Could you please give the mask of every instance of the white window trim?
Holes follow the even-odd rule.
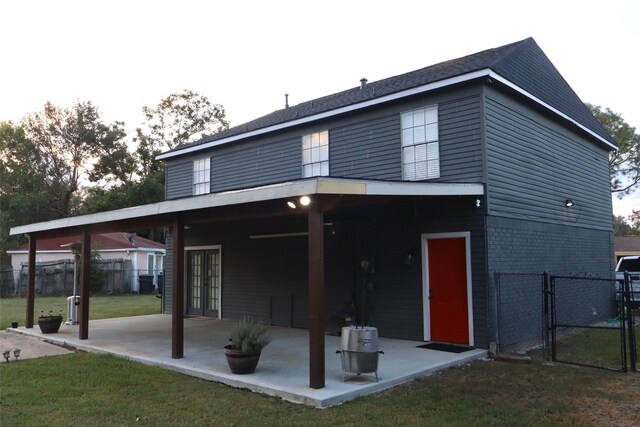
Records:
[[[416,182],[439,179],[441,177],[440,164],[440,138],[439,105],[437,104],[432,104],[400,112],[400,129],[401,135],[400,154],[401,158],[402,180],[407,181]],[[436,143],[438,147],[438,175],[434,177],[430,177],[418,179],[417,178],[411,179],[406,178],[405,172],[404,149],[409,146],[423,145],[423,143],[418,144],[404,145],[402,140],[403,136],[402,134],[404,129],[402,125],[402,115],[411,112],[428,109],[434,107],[435,107],[437,120],[437,139],[434,141],[425,141],[424,145],[428,147],[428,144]],[[428,158],[424,161],[429,162]]]
[[[194,196],[206,194],[210,194],[211,190],[211,157],[204,157],[197,159],[193,160],[192,165],[192,195]],[[209,172],[206,176],[207,180],[196,182],[195,178],[196,174],[196,165],[204,161],[207,166],[204,170],[208,170]],[[198,192],[197,193],[196,189],[204,185],[206,189],[208,186],[208,191]]]
[[[321,176],[330,176],[330,158],[329,154],[330,146],[330,138],[329,129],[320,131],[314,132],[302,135],[301,140],[301,178],[311,178]],[[305,137],[309,137],[313,140],[313,135],[319,135],[319,138],[322,133],[326,133],[327,159],[319,161],[311,161],[305,164],[304,157],[304,141]],[[321,170],[319,174],[313,174],[306,176],[304,171],[306,166],[311,165],[313,169],[314,164],[319,164],[321,169],[324,162],[327,166],[326,174],[323,174]]]

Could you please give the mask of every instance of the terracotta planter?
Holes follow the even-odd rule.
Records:
[[[248,374],[254,372],[259,360],[261,354],[260,352],[254,353],[244,353],[240,350],[235,348],[231,345],[226,345],[224,349],[228,364],[233,374]]]
[[[49,334],[58,332],[62,322],[62,316],[42,316],[38,318],[38,324],[43,334]]]

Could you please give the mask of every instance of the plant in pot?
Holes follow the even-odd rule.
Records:
[[[54,315],[52,310],[46,316],[42,310],[38,320],[38,324],[42,333],[45,334],[57,333],[61,325],[63,317],[62,315],[62,309],[58,315]]]
[[[236,323],[231,332],[230,337],[231,344],[224,347],[226,358],[232,373],[239,374],[248,374],[254,372],[260,357],[262,349],[270,342],[269,330],[269,326],[259,323],[255,323],[252,318],[246,318]]]

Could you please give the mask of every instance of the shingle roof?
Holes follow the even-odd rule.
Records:
[[[587,128],[607,141],[614,143],[611,137],[589,111],[532,38],[529,38],[500,47],[487,50],[374,82],[368,83],[365,90],[357,87],[302,103],[291,107],[275,111],[269,114],[192,143],[183,145],[171,151],[177,151],[190,147],[211,142],[314,115],[377,98],[431,83],[485,69],[490,69]]]
[[[112,233],[107,233],[92,235],[91,238],[92,247],[99,250],[118,249],[144,248],[159,249],[165,249],[165,245],[142,237],[135,237],[133,245],[129,240],[130,234],[122,232],[114,232]],[[46,239],[42,239],[36,240],[36,251],[65,250],[62,246],[72,243],[76,243],[81,241],[81,236],[73,236],[69,237],[65,237]],[[9,249],[8,252],[19,251],[28,251],[29,245],[25,244]]]
[[[615,236],[615,252],[640,252],[640,236]]]

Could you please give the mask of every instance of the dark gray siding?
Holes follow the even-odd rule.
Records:
[[[301,135],[329,129],[330,147],[330,176],[337,177],[367,179],[402,180],[400,125],[400,112],[438,103],[439,109],[439,118],[441,177],[433,181],[452,182],[483,182],[481,131],[481,89],[475,86],[442,93],[423,95],[387,105],[345,115],[328,120],[275,133],[268,136],[227,144],[204,151],[201,155],[175,159],[167,161],[167,198],[191,196],[191,160],[206,155],[212,156],[212,192],[252,187],[302,178],[301,157]]]
[[[216,192],[231,189],[259,186],[271,183],[297,179],[301,178],[301,136],[288,136],[286,137],[271,137],[233,144],[212,151],[212,180],[211,191]]]
[[[165,199],[167,200],[185,197],[192,196],[193,192],[193,161],[199,159],[209,156],[208,152],[194,155],[179,158],[166,164],[166,170]]]
[[[497,283],[495,273],[549,273],[555,275],[579,277],[610,278],[615,267],[613,257],[613,234],[607,231],[499,217],[489,217],[487,223],[489,272],[495,297],[500,303],[492,315],[494,324],[497,328],[501,351],[528,347],[532,345],[540,345],[542,340],[542,290],[540,276],[502,276]],[[570,312],[574,319],[584,324],[613,317],[612,287],[611,283],[587,281],[571,281],[571,295],[557,311]],[[558,292],[563,291],[558,284]]]
[[[326,221],[333,225],[325,227],[325,297],[326,331],[337,332],[344,323],[336,314],[337,308],[353,298],[362,314],[364,300],[367,322],[378,327],[381,336],[416,340],[423,340],[422,267],[420,261],[411,266],[404,265],[404,257],[409,249],[415,249],[420,256],[422,233],[470,231],[471,239],[475,345],[482,347],[488,346],[486,275],[485,271],[483,217],[475,207],[473,198],[444,198],[388,204],[378,204],[361,208],[344,208],[327,215]],[[276,219],[197,225],[186,233],[186,246],[222,245],[222,316],[228,319],[241,319],[244,315],[268,322],[274,319],[283,324],[282,311],[272,315],[271,306],[288,313],[290,304],[293,327],[308,327],[307,240],[305,236],[261,239],[250,239],[250,235],[306,231],[306,218],[302,216],[285,219]],[[359,265],[363,258],[371,259],[375,266],[371,290],[364,291],[364,277]],[[168,258],[166,269],[168,289],[165,293],[165,307],[171,309],[171,263]]]
[[[567,130],[531,108],[516,102],[491,88],[487,88],[485,98],[487,161],[487,190],[490,215],[494,215],[596,228],[611,231],[611,201],[609,185],[608,152],[582,137]],[[573,199],[577,205],[569,209],[564,206],[564,200]]]

